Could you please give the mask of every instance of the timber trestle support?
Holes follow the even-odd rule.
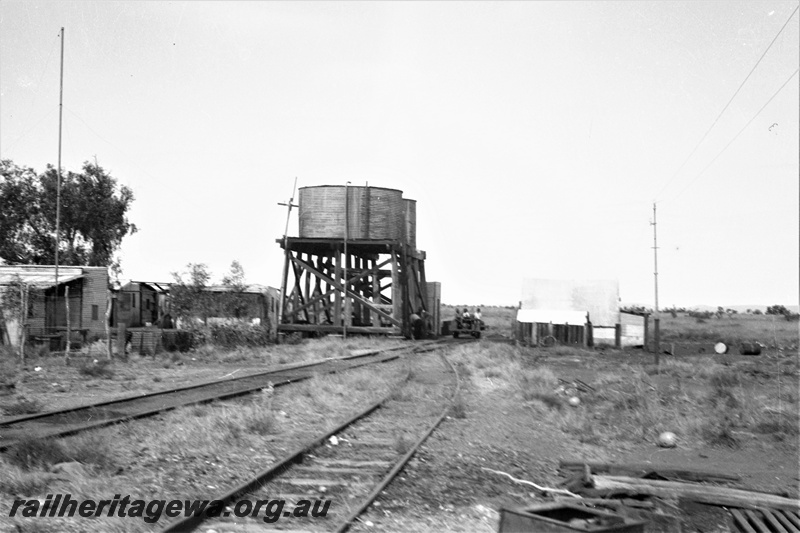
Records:
[[[382,240],[348,240],[346,244],[343,239],[301,238],[289,238],[276,240],[284,248],[285,258],[281,288],[279,334],[299,332],[306,334],[350,333],[412,336],[410,318],[412,314],[427,310],[427,293],[424,264],[425,252],[414,249],[400,241]]]

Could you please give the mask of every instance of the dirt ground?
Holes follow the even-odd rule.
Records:
[[[450,418],[435,432],[398,480],[391,484],[355,527],[355,531],[497,531],[500,509],[545,501],[537,490],[485,469],[505,472],[516,478],[555,488],[563,478],[557,470],[561,459],[624,463],[649,463],[656,467],[678,466],[738,474],[742,480],[736,487],[782,494],[798,499],[800,443],[794,438],[780,443],[757,435],[744,436],[740,447],[713,446],[697,441],[686,441],[671,449],[660,448],[653,442],[615,442],[613,446],[583,442],[581,436],[566,433],[540,419],[534,411],[503,390],[490,378],[473,376],[464,382],[463,398],[466,404],[466,417]],[[602,369],[626,362],[642,363],[643,353],[613,351],[587,363],[585,358],[544,356],[531,363],[551,367],[557,376],[592,383],[592,376]],[[682,531],[700,531],[691,525],[703,521],[685,514]],[[798,376],[794,375],[783,384],[797,392]],[[704,520],[710,524],[725,518],[716,515],[707,515]]]
[[[580,432],[567,432],[528,401],[523,401],[490,366],[463,376],[459,411],[454,410],[395,480],[354,526],[354,531],[497,531],[499,509],[545,501],[538,490],[492,471],[497,471],[547,487],[555,487],[563,478],[558,471],[559,460],[651,463],[655,466],[687,466],[741,475],[740,487],[798,497],[800,444],[796,435],[783,440],[744,431],[737,434],[739,447],[711,445],[697,438],[682,438],[676,448],[663,449],[647,438],[608,442]],[[768,352],[759,358],[710,356],[706,353],[682,356],[659,371],[652,363],[652,355],[640,351],[577,353],[567,350],[529,349],[523,359],[523,369],[533,371],[546,367],[557,378],[597,385],[597,375],[620,367],[641,369],[649,384],[669,392],[677,381],[683,392],[702,386],[703,380],[690,374],[707,365],[729,368],[747,379],[739,385],[736,393],[761,398],[794,397],[786,406],[796,407],[798,391],[797,354]],[[202,357],[134,361],[134,365],[115,364],[112,379],[86,377],[71,367],[42,364],[38,372],[29,367],[18,391],[0,398],[0,408],[21,396],[41,402],[48,409],[119,395],[251,371],[278,360],[234,353],[222,359]],[[479,352],[511,347],[510,339],[497,333],[473,345]],[[166,488],[160,468],[148,484],[152,495]],[[143,424],[153,436],[158,433],[158,418]],[[179,491],[181,480],[170,481],[171,492]],[[154,454],[149,460],[157,462],[167,460]],[[136,430],[131,425],[126,436],[133,437]],[[592,407],[582,403],[574,412]],[[130,474],[126,474],[128,484],[136,483]],[[574,411],[558,411],[566,418]],[[204,410],[196,415],[210,417]],[[290,412],[288,404],[279,408]]]

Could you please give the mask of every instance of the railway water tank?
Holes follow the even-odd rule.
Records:
[[[402,240],[406,234],[404,203],[401,190],[364,186],[335,186],[325,185],[299,188],[299,238],[320,238],[343,239],[345,234],[345,208],[347,211],[348,239]]]
[[[404,227],[405,231],[404,236],[405,243],[412,249],[416,249],[416,201],[409,199],[403,199],[404,207]]]

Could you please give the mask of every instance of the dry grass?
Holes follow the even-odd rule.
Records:
[[[111,361],[107,359],[95,359],[90,361],[86,361],[81,364],[78,369],[79,374],[90,377],[109,379],[113,378],[114,374]]]
[[[592,378],[593,391],[581,391],[559,382],[553,367],[539,363],[522,349],[504,345],[486,345],[480,343],[460,347],[454,358],[458,363],[461,374],[469,377],[480,391],[491,382],[491,390],[514,395],[536,412],[538,418],[558,427],[583,443],[610,444],[621,441],[636,442],[654,442],[662,431],[673,431],[683,442],[736,447],[752,433],[769,435],[776,441],[794,439],[798,434],[798,422],[784,413],[796,413],[800,407],[795,391],[798,383],[796,374],[757,367],[752,364],[718,364],[708,359],[677,360],[668,358],[659,369],[621,363],[612,371],[597,371]],[[758,383],[768,379],[768,390],[777,387],[782,379],[782,390],[776,390],[780,404],[776,409],[774,395],[768,394]],[[581,404],[575,408],[566,401],[572,396],[578,396]],[[590,351],[584,359],[587,367],[596,363]],[[579,355],[582,349],[564,348],[572,355]],[[786,364],[786,368],[795,368],[794,364]]]
[[[21,453],[20,457],[30,457],[27,469],[11,464],[15,459],[7,455],[0,457],[0,470],[3,474],[0,484],[0,499],[20,494],[35,498],[44,498],[46,491],[70,492],[73,498],[103,499],[118,493],[141,499],[203,499],[222,492],[223,488],[252,475],[296,447],[304,438],[335,426],[361,407],[388,393],[405,375],[402,361],[396,361],[378,366],[318,377],[299,384],[272,390],[269,386],[258,393],[235,400],[185,407],[158,417],[120,424],[42,446],[47,452]],[[145,524],[142,520],[100,517],[91,522],[91,531],[138,532],[162,529],[167,521],[164,517],[156,524]],[[55,480],[48,472],[54,461],[77,460],[85,465],[91,475],[66,482]],[[78,531],[87,526],[85,520],[52,519],[55,531]],[[0,532],[18,523],[27,532],[37,520],[0,518]],[[398,434],[398,447],[406,437]]]
[[[53,475],[41,471],[31,472],[27,469],[21,468],[13,464],[3,464],[3,475],[0,479],[0,492],[19,497],[31,496],[46,492],[52,480]]]
[[[662,314],[660,324],[661,338],[663,343],[688,341],[695,342],[724,342],[730,346],[735,346],[743,342],[761,342],[771,348],[778,349],[796,350],[800,342],[800,333],[797,322],[788,321],[781,317],[769,315],[756,315],[738,314],[721,318],[711,317],[700,322],[693,317],[681,314],[674,318],[668,314]]]
[[[44,409],[42,403],[35,399],[28,399],[20,396],[15,402],[4,406],[2,409],[5,415],[10,416],[14,416],[39,413]]]
[[[76,461],[105,471],[115,470],[118,465],[118,458],[112,442],[100,433],[92,432],[60,440],[31,437],[22,438],[9,450],[4,455],[4,459],[8,463],[26,471],[38,469],[48,469],[54,465],[59,463]]]

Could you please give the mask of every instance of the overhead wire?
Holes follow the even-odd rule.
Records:
[[[33,113],[34,106],[41,92],[42,81],[47,71],[50,61],[53,56],[54,52],[58,47],[56,45],[60,37],[60,33],[53,42],[38,80],[36,84],[36,90],[32,97],[24,118],[20,123],[24,126],[20,128],[23,132],[6,150],[14,148],[22,138],[40,123],[44,117],[39,119],[33,126],[28,127],[27,125],[30,121]],[[46,115],[51,114],[48,111]]]
[[[772,101],[800,70],[800,69],[796,69],[777,90],[756,113],[723,148],[689,183],[676,195],[667,201],[673,201],[679,197],[699,178],[700,178],[727,149],[731,145]]]
[[[740,84],[734,93],[719,113],[711,125],[700,139],[686,158],[671,177],[659,191],[656,195],[656,198],[660,197],[666,188],[670,185],[694,154],[718,122],[724,113],[749,79],[755,70],[777,40],[790,21],[800,8],[799,4],[790,15],[744,79]]]
[[[63,107],[85,125],[88,130],[90,131],[101,140],[116,150],[136,168],[148,176],[156,180],[159,179],[143,168],[138,164],[134,158],[130,156],[124,151],[113,143],[101,135],[93,128],[86,121],[70,108],[66,106]]]

